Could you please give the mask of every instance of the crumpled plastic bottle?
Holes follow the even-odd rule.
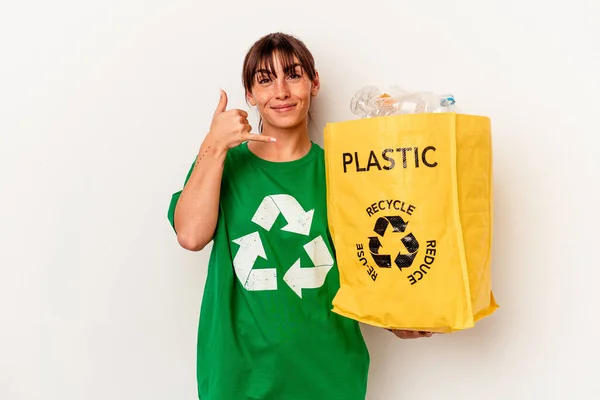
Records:
[[[369,85],[358,90],[351,100],[350,105],[351,110],[354,114],[364,118],[403,114],[452,112],[461,113],[457,107],[454,97],[450,92],[443,95],[437,95],[431,92],[408,92],[396,86],[391,87],[388,92],[383,92],[377,86]]]

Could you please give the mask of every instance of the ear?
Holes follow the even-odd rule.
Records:
[[[318,71],[315,71],[315,77],[312,81],[311,96],[316,96],[320,89],[320,79]]]
[[[249,92],[247,92],[246,95],[247,102],[253,107],[257,105],[257,104],[256,100],[255,100],[253,95]]]

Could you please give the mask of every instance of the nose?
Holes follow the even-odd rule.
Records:
[[[284,78],[280,77],[276,80],[274,87],[275,91],[275,95],[278,100],[282,100],[286,99],[290,97],[290,93],[287,81]]]

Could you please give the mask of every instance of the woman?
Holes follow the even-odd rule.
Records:
[[[211,125],[187,178],[183,190],[173,195],[169,210],[169,217],[181,246],[192,251],[201,250],[213,239],[199,326],[197,375],[199,397],[204,400],[272,399],[277,400],[365,400],[369,357],[358,323],[331,312],[331,302],[339,286],[339,277],[327,225],[324,150],[309,140],[307,123],[311,101],[319,93],[320,82],[311,53],[299,39],[277,32],[263,37],[250,48],[243,65],[243,82],[248,103],[257,109],[261,118],[258,134],[252,134],[245,110],[227,110],[227,95],[222,91]],[[419,333],[395,332],[399,337],[419,337]]]

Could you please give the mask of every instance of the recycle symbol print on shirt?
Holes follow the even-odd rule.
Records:
[[[240,246],[233,260],[234,272],[244,288],[249,291],[278,290],[277,272],[276,268],[266,268],[254,269],[255,263],[259,256],[268,261],[261,239],[260,232],[261,228],[271,234],[277,234],[270,231],[281,213],[287,224],[281,230],[308,237],[310,233],[314,210],[305,211],[294,197],[284,194],[265,196],[251,220],[258,226],[256,231],[232,241]],[[334,260],[322,236],[319,235],[306,243],[300,251],[306,252],[313,265],[301,267],[300,253],[298,253],[297,259],[284,274],[283,281],[302,299],[302,289],[314,289],[322,286],[328,273],[333,266]]]

